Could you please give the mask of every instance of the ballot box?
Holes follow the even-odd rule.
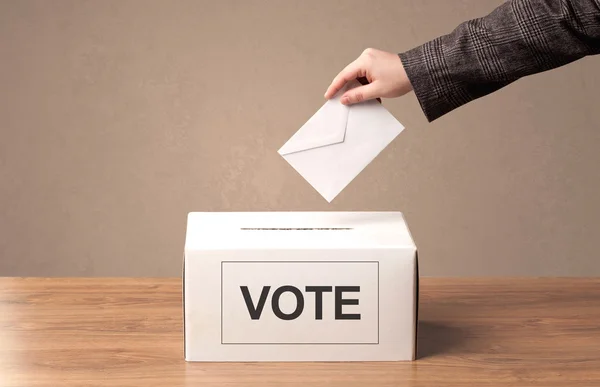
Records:
[[[416,358],[419,282],[417,250],[404,217],[400,212],[330,212],[195,212],[188,214],[184,253],[183,282],[185,360],[210,362],[357,361],[410,361]]]

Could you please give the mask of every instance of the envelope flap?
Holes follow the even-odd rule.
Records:
[[[349,111],[349,107],[340,103],[339,98],[335,98],[327,101],[278,151],[282,155],[303,151],[329,145],[337,144],[344,141]]]

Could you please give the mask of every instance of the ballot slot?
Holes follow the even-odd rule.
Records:
[[[343,228],[339,227],[319,228],[277,228],[255,227],[257,228],[240,228],[240,230],[245,231],[336,231],[353,230],[353,228]]]

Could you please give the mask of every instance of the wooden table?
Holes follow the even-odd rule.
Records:
[[[600,279],[422,279],[420,311],[419,358],[416,362],[398,363],[295,363],[221,364],[187,363],[183,360],[181,286],[180,279],[28,279],[0,278],[0,386],[205,386],[216,385],[239,386],[464,386],[474,387],[495,386],[600,386]]]

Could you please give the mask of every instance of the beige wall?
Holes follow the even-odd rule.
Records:
[[[39,276],[176,276],[180,273],[186,213],[197,210],[399,210],[405,212],[421,252],[422,275],[600,275],[599,227],[600,203],[600,96],[599,58],[590,58],[558,70],[530,77],[428,125],[413,95],[384,103],[407,128],[330,206],[277,155],[276,150],[324,103],[322,96],[332,77],[367,46],[399,52],[452,29],[458,22],[488,13],[501,0],[420,0],[340,1],[225,1],[109,0],[84,1],[0,0],[0,275]]]

